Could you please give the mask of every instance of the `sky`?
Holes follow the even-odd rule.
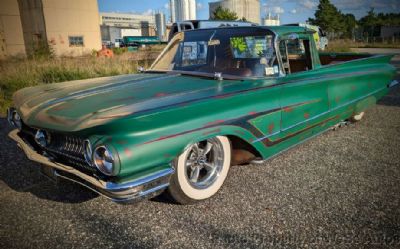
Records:
[[[281,24],[304,22],[310,17],[314,17],[314,14],[319,1],[317,0],[301,0],[297,1],[289,0],[260,0],[262,9],[261,13],[261,17],[265,16],[266,13],[279,14],[281,18]],[[100,12],[124,12],[145,13],[150,14],[157,11],[164,12],[169,18],[169,0],[98,0],[98,3]],[[382,12],[386,13],[391,12],[400,12],[400,0],[332,0],[330,1],[344,13],[352,13],[358,19],[365,15],[370,8],[374,8],[376,12]],[[214,2],[217,0],[196,0],[197,6],[197,19],[208,19],[209,17],[208,2]]]

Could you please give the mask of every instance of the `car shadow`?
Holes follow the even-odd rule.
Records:
[[[64,180],[59,180],[56,184],[40,173],[40,165],[27,159],[25,155],[12,140],[8,137],[8,133],[12,130],[8,124],[6,118],[0,118],[0,148],[2,148],[0,155],[0,181],[7,185],[11,189],[18,192],[29,192],[40,198],[59,202],[72,203],[79,203],[88,201],[99,196],[99,195],[81,185]],[[377,105],[396,106],[400,107],[400,84],[391,89],[388,94],[378,101]],[[161,195],[151,199],[151,201],[163,203],[174,203],[165,195]],[[0,184],[0,192],[6,191],[2,185]],[[400,81],[400,77],[396,80]]]
[[[61,180],[56,182],[52,181],[40,173],[40,164],[30,161],[16,144],[16,143],[9,138],[8,133],[12,130],[5,118],[0,118],[0,147],[3,148],[0,158],[0,182],[2,182],[14,191],[21,192],[28,192],[40,198],[59,202],[72,203],[81,203],[97,197],[99,195],[78,184],[72,183],[65,180]],[[6,187],[0,184],[1,193],[7,191]]]
[[[12,130],[5,118],[0,118],[0,148],[4,148],[0,156],[0,182],[2,182],[15,192],[29,192],[39,198],[58,202],[71,203],[82,203],[101,196],[100,195],[77,183],[62,179],[55,181],[43,175],[40,171],[40,164],[32,161],[27,158],[22,150],[17,146],[15,142],[8,137],[8,133]],[[161,195],[152,198],[151,201],[163,203],[172,203],[165,195]],[[1,183],[0,186],[0,192],[5,192],[6,190]]]
[[[393,106],[395,106],[400,107],[400,84],[399,84],[390,89],[389,93],[377,102],[378,105]],[[400,81],[400,79],[396,79],[399,81]]]

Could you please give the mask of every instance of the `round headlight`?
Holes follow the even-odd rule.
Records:
[[[111,175],[113,174],[114,166],[115,161],[111,151],[105,146],[100,146],[95,149],[95,150],[93,154],[93,160],[96,167],[103,173],[107,175]]]
[[[15,127],[19,129],[20,131],[22,127],[22,123],[21,118],[17,111],[14,110],[11,115],[11,120]]]
[[[92,158],[92,149],[91,144],[89,140],[85,140],[84,143],[84,155],[86,162],[90,165],[94,164],[93,163]]]

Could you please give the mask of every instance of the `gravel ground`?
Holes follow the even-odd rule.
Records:
[[[110,202],[78,185],[63,182],[57,186],[39,174],[37,164],[27,160],[13,143],[5,135],[10,131],[4,119],[0,119],[0,168],[0,248],[68,248],[72,247],[121,248],[260,248],[400,248],[400,87],[397,87],[373,108],[367,111],[365,119],[357,124],[334,131],[330,131],[288,151],[261,165],[238,166],[232,167],[226,183],[218,195],[211,199],[195,205],[187,206],[176,205],[159,198],[132,205],[121,205]],[[400,67],[400,58],[393,62]]]

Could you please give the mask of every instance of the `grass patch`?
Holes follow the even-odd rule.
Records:
[[[345,52],[351,52],[351,46],[349,46],[349,41],[347,40],[331,40],[333,41],[329,41],[328,46],[324,51],[325,52],[338,52],[336,53]]]
[[[388,42],[376,42],[372,43],[358,42],[354,42],[353,40],[347,39],[344,39],[340,40],[330,40],[327,49],[324,51],[329,52],[352,52],[351,48],[400,48],[400,43],[398,42],[394,43]]]
[[[126,53],[112,58],[98,58],[94,57],[68,58],[16,59],[12,59],[4,61],[0,61],[0,116],[4,116],[7,108],[11,105],[12,97],[13,93],[18,90],[26,87],[59,82],[115,75],[124,74],[136,73],[139,65],[148,67],[151,61],[144,60],[132,59],[130,54]]]

